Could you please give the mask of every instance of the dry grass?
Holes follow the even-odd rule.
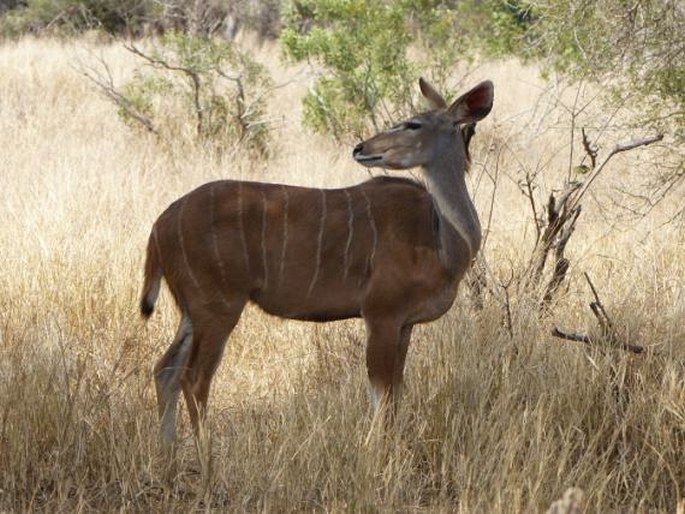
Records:
[[[278,83],[294,77],[293,83],[275,92],[271,112],[275,121],[275,158],[254,163],[238,149],[218,159],[198,148],[177,153],[125,128],[111,106],[70,66],[89,44],[65,46],[52,42],[26,40],[0,47],[0,291],[0,511],[185,511],[189,510],[511,512],[543,511],[572,485],[584,490],[585,506],[590,512],[676,511],[685,494],[685,289],[685,238],[682,224],[666,223],[669,205],[644,220],[621,219],[608,199],[617,199],[613,183],[638,190],[646,172],[633,154],[617,160],[597,184],[569,248],[573,265],[570,283],[549,317],[541,319],[520,299],[513,298],[512,334],[503,328],[501,304],[488,296],[483,312],[475,312],[462,291],[450,314],[418,330],[408,360],[408,389],[396,430],[383,438],[373,430],[365,395],[363,332],[360,321],[320,325],[282,321],[248,308],[232,337],[213,388],[208,438],[196,448],[185,419],[173,474],[165,465],[158,445],[151,368],[172,337],[178,319],[168,295],[163,295],[153,320],[145,327],[136,312],[147,233],[154,219],[173,199],[208,180],[231,177],[326,186],[355,183],[367,176],[349,158],[350,150],[304,133],[299,126],[299,98],[309,82],[305,72],[280,65],[276,47],[253,48],[257,58],[271,67]],[[494,78],[497,105],[476,136],[473,189],[483,218],[488,219],[492,185],[486,174],[500,173],[486,254],[494,276],[503,280],[525,260],[534,228],[526,203],[513,183],[523,169],[544,165],[542,198],[564,175],[568,158],[568,121],[561,108],[538,102],[540,83],[534,71],[509,63],[482,67],[472,75]],[[651,349],[645,356],[591,350],[549,337],[553,323],[584,331],[594,324],[586,305],[591,296],[580,276],[589,271],[620,329]],[[130,72],[130,57],[116,47],[99,48],[119,78]]]

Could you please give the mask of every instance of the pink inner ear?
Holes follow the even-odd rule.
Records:
[[[453,120],[459,123],[472,122],[476,122],[484,118],[491,110],[494,97],[494,87],[492,81],[486,80],[455,100],[449,108],[448,111]]]
[[[467,105],[470,112],[474,112],[489,107],[490,103],[490,88],[484,85],[478,88],[471,93],[466,100]]]

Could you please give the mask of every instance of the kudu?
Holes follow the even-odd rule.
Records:
[[[402,178],[378,177],[352,187],[329,190],[227,180],[205,184],[171,204],[155,223],[148,242],[141,310],[144,317],[150,317],[164,276],[182,316],[176,338],[154,368],[163,441],[174,441],[177,400],[182,389],[195,431],[206,410],[211,380],[220,361],[226,340],[249,300],[268,313],[285,318],[322,322],[357,317],[364,318],[367,334],[366,359],[373,406],[397,400],[413,325],[433,320],[444,314],[454,302],[458,285],[479,249],[482,231],[465,183],[467,144],[473,132],[473,124],[488,115],[493,103],[493,84],[485,80],[448,106],[431,85],[421,79],[418,85],[432,108],[354,147],[353,157],[364,166],[401,170],[421,166],[426,185]]]

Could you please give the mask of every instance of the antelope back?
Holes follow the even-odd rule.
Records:
[[[158,219],[152,239],[169,286],[181,307],[193,311],[201,311],[211,304],[220,310],[250,299],[268,312],[282,317],[323,321],[360,316],[371,280],[376,275],[409,274],[412,269],[405,269],[407,252],[419,247],[435,253],[435,214],[429,195],[423,187],[409,180],[384,177],[374,179],[350,188],[328,190],[249,182],[221,181],[204,185],[173,203]]]

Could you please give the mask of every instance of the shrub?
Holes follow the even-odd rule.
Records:
[[[453,31],[457,12],[436,1],[409,0],[384,2],[364,0],[296,0],[287,6],[285,13],[285,26],[280,38],[286,55],[296,61],[314,60],[324,67],[324,71],[304,98],[304,123],[316,131],[332,133],[337,139],[350,134],[360,137],[371,124],[376,129],[414,110],[415,80],[422,73],[441,90],[457,56],[459,36]],[[417,59],[409,58],[410,47],[416,49]]]
[[[132,79],[119,90],[101,74],[87,73],[118,106],[120,116],[130,125],[143,128],[174,144],[186,140],[199,141],[221,151],[228,145],[240,143],[265,155],[268,149],[268,125],[265,119],[265,93],[272,81],[264,68],[230,42],[209,37],[193,37],[180,33],[168,33],[162,37],[158,46],[148,53],[133,45],[125,47],[145,61],[146,66],[137,68]]]
[[[10,2],[6,11],[0,19],[0,36],[9,37],[17,37],[26,33],[38,34],[46,32],[63,35],[75,35],[91,29],[98,29],[111,34],[141,35],[147,23],[160,16],[163,12],[159,3],[152,0],[32,0],[28,2]]]
[[[682,140],[685,136],[685,49],[685,9],[682,2],[667,0],[628,3],[621,0],[605,0],[601,2],[568,2],[564,0],[534,0],[503,2],[499,0],[483,0],[473,9],[479,13],[480,22],[475,41],[492,55],[514,55],[525,59],[544,63],[546,71],[556,71],[571,79],[588,80],[602,85],[609,93],[608,99],[618,104],[624,103],[636,108],[637,123],[651,125],[663,131],[672,131]]]

